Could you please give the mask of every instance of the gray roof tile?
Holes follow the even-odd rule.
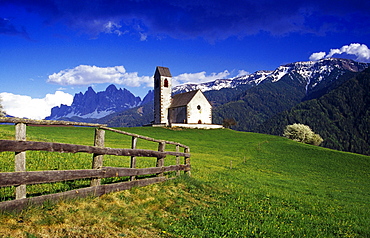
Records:
[[[187,92],[185,93],[177,94],[172,97],[172,102],[170,107],[173,108],[177,107],[186,106],[191,100],[194,96],[199,90],[195,90],[193,91]]]
[[[165,67],[157,66],[156,69],[155,75],[158,74],[160,75],[158,76],[172,77],[171,73],[170,72],[169,68]]]

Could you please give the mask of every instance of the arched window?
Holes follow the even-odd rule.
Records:
[[[164,81],[164,87],[166,87],[167,89],[168,85],[168,80],[166,78]]]
[[[201,108],[200,104],[199,106],[198,104],[197,109],[200,110]]]
[[[198,120],[198,124],[202,124],[202,121],[200,120]]]

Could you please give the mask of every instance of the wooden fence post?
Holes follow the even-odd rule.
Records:
[[[184,157],[184,164],[186,165],[190,165],[190,157]],[[190,148],[185,148],[184,151],[184,153],[190,153]],[[191,176],[191,171],[189,170],[184,173],[187,174],[189,176]]]
[[[105,134],[105,130],[104,130],[97,128],[95,130],[94,146],[100,147],[104,147]],[[93,154],[93,158],[92,169],[101,169],[103,165],[103,155],[97,154]],[[90,186],[97,186],[101,184],[101,179],[97,178],[95,178],[91,180]]]
[[[130,167],[131,168],[136,168],[136,156],[131,156]],[[137,144],[137,140],[138,138],[134,136],[132,138],[132,142],[131,147],[132,149],[136,149]],[[135,180],[135,176],[131,176],[130,179],[131,181]]]
[[[164,158],[160,157],[158,157],[157,160],[156,167],[163,167],[164,165]],[[160,152],[164,152],[165,150],[166,143],[164,142],[159,142],[158,151]],[[159,173],[157,175],[158,177],[163,176],[163,172]]]
[[[15,172],[22,172],[26,171],[26,152],[15,152]],[[23,123],[16,123],[15,128],[15,140],[22,141],[26,141],[26,127],[27,125]],[[26,185],[18,185],[20,186],[16,186],[16,199],[19,199],[26,198]]]
[[[176,156],[176,165],[179,165],[180,163],[180,157],[178,156]],[[178,153],[180,150],[180,146],[178,145],[176,145],[176,152]],[[180,176],[180,170],[178,170],[176,174],[178,175],[176,176]]]

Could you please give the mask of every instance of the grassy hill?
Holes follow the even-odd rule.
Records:
[[[370,88],[370,67],[354,77],[348,80],[338,87],[321,97],[311,100],[303,102],[290,109],[272,117],[263,124],[260,125],[259,132],[271,134],[281,135],[286,126],[295,123],[300,123],[308,125],[317,133],[321,135],[324,139],[323,146],[340,150],[370,155],[370,96],[369,92]]]
[[[124,128],[128,131],[160,139],[176,141],[191,146],[192,178],[184,177],[164,183],[106,195],[99,198],[78,199],[70,201],[63,201],[56,204],[46,204],[42,207],[32,207],[19,213],[0,213],[0,237],[370,237],[370,156],[341,152],[291,141],[285,138],[268,135],[225,130],[201,130],[183,129],[173,130],[162,128]],[[92,144],[93,128],[62,128],[28,127],[28,133],[32,139],[50,140],[58,142],[73,142],[81,144]],[[43,162],[38,155],[30,153],[27,160],[31,171],[43,167],[65,167],[64,157],[45,155]],[[108,133],[107,146],[129,146],[131,139]],[[0,170],[12,171],[10,155],[0,152]],[[91,162],[91,158],[71,157],[66,158],[74,161],[74,166],[79,167],[90,166],[84,160]],[[13,126],[0,126],[0,139],[12,137]],[[108,157],[107,162],[128,164],[129,158],[121,158],[117,160]],[[8,191],[0,188],[0,198]],[[138,147],[147,145],[139,141]]]

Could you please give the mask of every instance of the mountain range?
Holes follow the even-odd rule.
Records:
[[[223,93],[211,91],[205,93],[210,101],[214,101],[218,104],[214,111],[214,123],[221,123],[226,115],[236,120],[239,123],[233,128],[238,130],[258,132],[258,126],[272,116],[283,111],[291,108],[297,104],[304,101],[317,98],[327,93],[340,85],[351,77],[356,73],[361,72],[370,65],[366,63],[361,63],[346,59],[329,58],[318,61],[298,62],[285,65],[279,67],[273,71],[264,71],[263,75],[256,79],[253,74],[234,79],[233,81],[246,82],[235,88],[240,90],[230,90],[222,89]],[[219,98],[221,94],[225,98]]]
[[[258,85],[263,82],[269,81],[273,82],[277,82],[285,76],[289,76],[303,84],[307,93],[311,91],[323,81],[327,81],[328,77],[332,80],[349,71],[352,72],[359,72],[368,67],[368,63],[361,63],[346,59],[328,58],[316,61],[297,62],[283,65],[272,71],[262,70],[256,72],[252,74],[242,76],[231,79],[220,79],[210,82],[198,84],[187,84],[176,86],[173,90],[174,93],[179,93],[191,91],[199,89],[203,91],[203,92],[213,90],[219,90],[223,88],[235,88],[239,86],[244,85],[250,88]]]
[[[370,155],[370,68],[366,68],[363,72],[357,74],[344,82],[343,84],[320,97],[300,103],[291,108],[268,119],[258,128],[258,132],[279,135],[284,130],[285,126],[295,123],[300,123],[308,125],[321,135],[324,139],[323,146],[334,149],[359,153]]]
[[[317,127],[315,121],[318,117],[313,114],[308,114],[310,121],[292,117],[284,123],[279,123],[276,118],[280,118],[281,114],[293,110],[301,104],[329,95],[340,88],[345,86],[347,82],[369,67],[369,63],[362,63],[347,59],[328,58],[316,61],[297,62],[283,65],[272,71],[262,70],[243,76],[227,79],[220,79],[210,82],[198,84],[186,84],[177,86],[172,89],[174,94],[201,89],[213,106],[213,123],[222,124],[226,120],[233,120],[237,123],[230,128],[237,130],[282,135],[283,124],[294,122],[306,122],[319,135],[323,127]],[[90,87],[85,94],[80,93],[75,95],[72,105],[68,106],[63,105],[52,109],[51,116],[46,119],[85,121],[107,124],[116,127],[127,126],[139,126],[150,123],[153,119],[153,91],[149,91],[143,100],[135,96],[125,89],[117,89],[114,85],[110,85],[105,91],[96,93]],[[329,140],[324,138],[324,146],[331,148],[366,154],[365,150],[349,146],[343,147],[338,146],[338,139]],[[361,139],[363,145],[370,147],[369,138]],[[321,132],[328,137],[328,132]],[[339,136],[341,141],[347,139]],[[326,110],[323,106],[321,110]],[[318,109],[314,109],[320,114]],[[339,133],[336,129],[335,133]]]
[[[126,89],[117,89],[115,85],[112,84],[107,87],[105,91],[96,93],[90,86],[85,93],[79,93],[75,95],[71,106],[64,105],[53,107],[51,110],[51,115],[44,119],[51,120],[55,120],[90,121],[104,117],[113,113],[120,112],[136,107],[154,100],[151,91],[142,101],[140,97],[134,96],[131,92]]]

